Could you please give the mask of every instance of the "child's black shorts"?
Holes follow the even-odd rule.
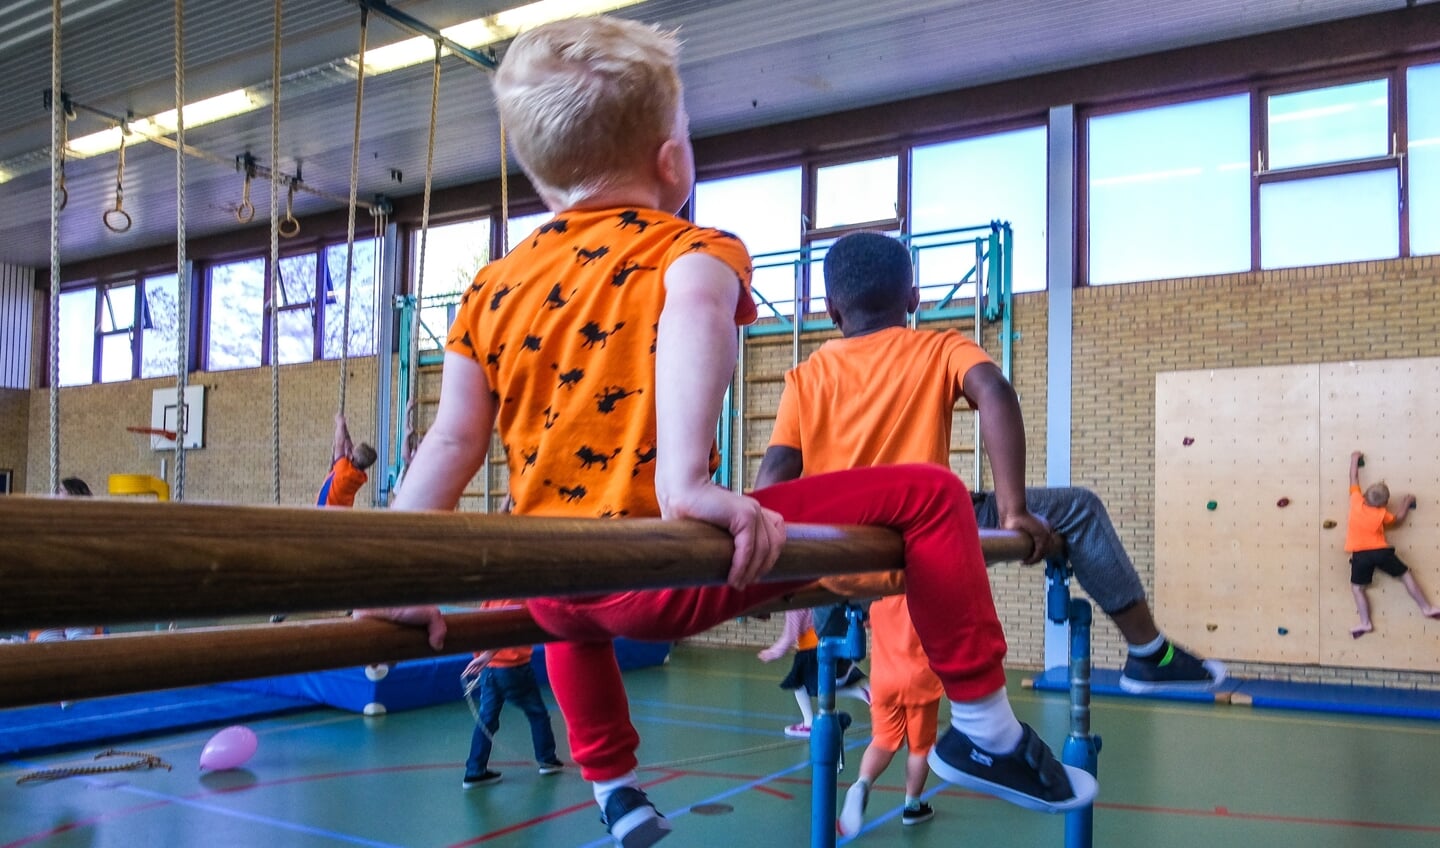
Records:
[[[1355,585],[1371,585],[1374,572],[1377,568],[1385,573],[1398,578],[1408,570],[1407,566],[1398,558],[1393,547],[1387,548],[1356,551],[1351,554],[1351,583]]]

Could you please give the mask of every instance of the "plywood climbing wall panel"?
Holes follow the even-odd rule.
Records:
[[[1319,657],[1316,536],[1320,426],[1317,365],[1159,374],[1156,389],[1156,616],[1168,633],[1207,656],[1267,662],[1314,663]]]
[[[1435,671],[1440,668],[1440,622],[1423,618],[1400,581],[1378,572],[1368,593],[1376,631],[1354,640],[1348,631],[1356,619],[1349,583],[1348,557],[1343,551],[1345,519],[1348,511],[1348,457],[1354,449],[1365,454],[1365,466],[1359,470],[1362,487],[1384,479],[1392,492],[1392,512],[1405,494],[1415,493],[1419,506],[1400,527],[1391,529],[1386,535],[1432,602],[1440,601],[1440,360],[1430,358],[1321,365],[1322,453],[1322,518],[1338,522],[1336,528],[1321,531],[1320,573],[1321,662],[1327,665]]]
[[[1156,397],[1156,555],[1154,600],[1158,619],[1169,633],[1207,655],[1240,660],[1424,671],[1440,670],[1440,621],[1423,618],[1399,580],[1377,573],[1369,594],[1376,631],[1356,640],[1349,633],[1356,616],[1349,586],[1348,556],[1343,550],[1348,503],[1348,460],[1353,449],[1366,454],[1360,482],[1388,481],[1396,508],[1402,495],[1415,492],[1421,507],[1388,537],[1433,602],[1440,597],[1440,359],[1411,359],[1157,374]]]

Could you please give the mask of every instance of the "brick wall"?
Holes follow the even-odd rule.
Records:
[[[0,468],[12,471],[12,492],[22,492],[26,490],[27,470],[27,458],[29,447],[28,427],[29,423],[30,391],[17,389],[0,389]]]

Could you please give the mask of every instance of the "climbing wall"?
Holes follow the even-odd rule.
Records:
[[[1369,594],[1376,631],[1356,641],[1349,634],[1355,615],[1349,587],[1348,557],[1343,551],[1350,451],[1359,449],[1367,456],[1361,484],[1387,479],[1395,499],[1415,491],[1421,507],[1389,538],[1433,600],[1440,601],[1440,404],[1440,359],[1417,359],[1159,374],[1156,387],[1156,610],[1167,631],[1206,654],[1240,660],[1431,671],[1440,666],[1440,621],[1424,620],[1398,581],[1378,574]]]
[[[1315,663],[1319,659],[1317,566],[1318,460],[1320,433],[1317,369],[1314,365],[1158,374],[1156,390],[1156,617],[1172,635],[1208,656],[1289,663]]]

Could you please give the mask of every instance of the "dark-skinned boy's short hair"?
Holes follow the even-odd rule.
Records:
[[[353,450],[351,459],[352,463],[357,470],[364,470],[373,465],[377,458],[377,453],[375,449],[367,443],[361,442]]]
[[[841,314],[870,314],[883,313],[906,305],[913,284],[913,272],[909,250],[898,240],[879,233],[861,232],[845,235],[830,247],[824,261],[826,295]]]

